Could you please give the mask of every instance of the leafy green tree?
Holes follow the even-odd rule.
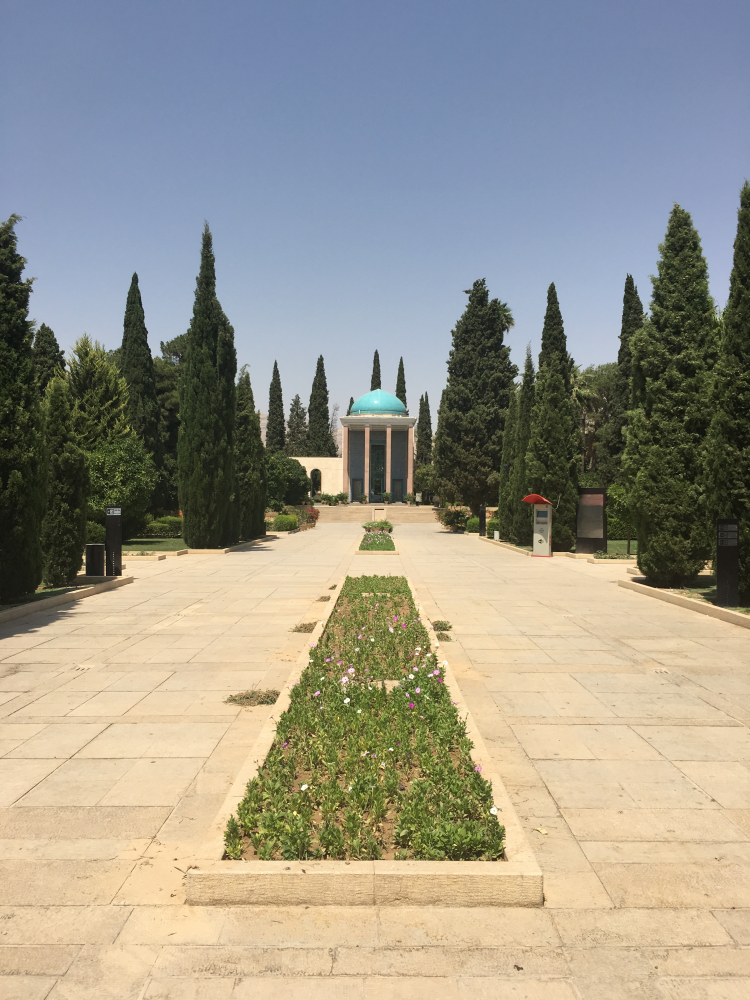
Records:
[[[514,510],[511,504],[511,492],[510,488],[513,465],[515,461],[518,433],[519,388],[511,392],[504,429],[497,516],[501,538],[508,540],[511,536]]]
[[[405,377],[403,358],[401,356],[399,363],[396,384],[396,390],[395,394],[400,401],[407,407],[407,412],[408,412],[406,392]]]
[[[32,352],[37,382],[41,399],[43,399],[48,385],[57,372],[65,369],[64,353],[60,348],[53,331],[50,327],[42,322],[34,337]]]
[[[123,510],[123,538],[136,537],[145,525],[151,498],[158,476],[153,460],[140,439],[132,435],[104,442],[86,456],[90,480],[87,520],[104,525],[105,506],[121,505]]]
[[[554,283],[550,283],[547,294],[547,304],[543,327],[540,352],[538,363],[540,370],[553,354],[558,355],[560,362],[560,370],[564,380],[565,389],[569,395],[571,391],[574,363],[567,350],[567,339],[565,334],[562,316]]]
[[[509,526],[509,539],[519,545],[529,545],[533,538],[532,517],[530,507],[522,502],[524,496],[529,493],[526,460],[531,434],[536,386],[536,379],[530,347],[527,345],[523,377],[519,391],[515,454],[510,474],[508,507],[511,514],[511,522]]]
[[[632,276],[628,274],[625,281],[619,349],[612,390],[609,400],[609,417],[602,425],[596,445],[596,458],[602,486],[620,481],[622,457],[625,445],[625,431],[630,404],[632,360],[630,342],[633,335],[644,323],[646,319],[642,303]]]
[[[302,456],[306,454],[308,434],[307,412],[302,403],[298,393],[293,399],[290,408],[286,435],[285,452],[291,456]]]
[[[247,367],[242,367],[237,384],[237,415],[235,436],[236,491],[240,506],[240,538],[251,539],[265,534],[266,485],[265,450],[262,440],[259,416],[255,409],[254,397]]]
[[[320,355],[317,362],[316,371],[312,386],[308,410],[309,423],[306,450],[307,456],[326,456],[335,457],[337,453],[336,445],[331,432],[329,413],[329,400],[323,355]]]
[[[58,374],[48,382],[44,406],[48,468],[46,507],[41,529],[41,539],[44,563],[43,568],[43,580],[47,586],[64,586],[73,580],[81,566],[83,549],[86,541],[88,478],[85,454],[76,442],[72,426],[72,410],[67,380]]]
[[[212,548],[220,545],[232,496],[232,441],[227,429],[231,405],[227,391],[228,379],[233,381],[236,368],[232,331],[216,296],[215,262],[211,233],[206,223],[203,231],[200,271],[197,279],[193,315],[187,337],[187,346],[179,380],[180,424],[178,450],[179,499],[184,518],[184,539],[191,548]]]
[[[373,360],[373,365],[371,379],[371,391],[378,389],[381,389],[381,374],[379,354],[377,350],[375,350]]]
[[[266,450],[270,453],[283,450],[285,445],[285,426],[282,390],[277,362],[275,360],[269,394],[269,405],[266,429]]]
[[[573,373],[573,403],[578,415],[582,446],[580,473],[580,486],[607,486],[609,482],[602,449],[603,436],[611,426],[615,398],[618,367],[616,363],[608,363],[598,366],[589,366],[582,371],[576,364]]]
[[[15,226],[20,217],[12,215],[0,227],[0,604],[35,590],[41,580],[42,558],[40,531],[45,499],[45,466],[41,409],[32,352],[32,323],[27,319],[32,280],[21,278],[26,261],[18,252]]]
[[[160,431],[160,412],[153,361],[149,344],[137,273],[133,273],[128,294],[124,318],[124,325],[119,367],[128,387],[127,419],[132,430],[143,442],[147,451],[153,456],[157,469],[161,463],[162,441]]]
[[[179,377],[185,354],[188,334],[182,334],[167,342],[161,342],[161,356],[157,356],[153,359],[157,394],[160,410],[160,430],[162,445],[162,462],[159,470],[160,482],[157,488],[164,510],[175,511],[179,508],[177,458],[179,431]]]
[[[701,499],[703,445],[710,415],[707,403],[716,348],[715,307],[709,292],[707,268],[699,238],[689,213],[675,204],[670,217],[653,286],[650,319],[629,339],[632,351],[632,402],[623,464],[638,540],[638,568],[656,584],[673,585],[691,578],[701,568],[710,551]]]
[[[93,341],[85,334],[76,341],[69,364],[68,378],[73,404],[73,428],[79,443],[87,452],[94,451],[102,442],[133,435],[127,417],[129,401],[126,381],[119,371],[109,360],[106,350],[97,341]]]
[[[434,449],[435,472],[441,481],[441,491],[461,498],[477,516],[480,506],[494,500],[497,496],[498,476],[501,464],[504,421],[517,368],[511,363],[509,349],[504,343],[504,335],[514,323],[509,307],[497,299],[489,300],[485,279],[474,281],[467,307],[452,332],[453,343],[448,362],[448,381],[442,397]]]
[[[304,503],[309,495],[311,483],[303,466],[295,459],[280,452],[269,453],[266,450],[266,470],[268,503],[278,505],[284,504],[295,505]]]
[[[740,568],[741,600],[750,601],[750,184],[746,181],[740,193],[740,203],[728,302],[722,317],[722,333],[709,410],[713,413],[706,445],[704,477],[709,537],[714,538],[716,518],[738,518],[740,523]]]
[[[432,464],[433,442],[431,415],[428,396],[426,392],[420,399],[419,412],[416,433],[416,466]]]

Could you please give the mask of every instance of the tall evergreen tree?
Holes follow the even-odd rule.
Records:
[[[161,355],[153,359],[157,393],[160,409],[160,432],[162,444],[162,464],[160,472],[159,494],[164,509],[173,511],[179,509],[177,463],[177,455],[179,431],[179,379],[188,334],[181,334],[168,343],[161,342]]]
[[[509,405],[504,428],[497,515],[501,538],[510,539],[514,512],[511,504],[511,494],[510,487],[512,471],[516,453],[518,433],[518,405],[519,389],[514,389],[510,395]]]
[[[408,413],[406,390],[403,357],[401,357],[399,363],[396,384],[396,390],[395,394],[401,401],[407,409]]]
[[[511,362],[509,349],[504,343],[504,335],[514,323],[509,307],[497,299],[489,300],[485,279],[474,282],[466,309],[452,332],[453,343],[448,362],[448,382],[443,394],[434,446],[434,459],[436,476],[455,495],[460,496],[476,516],[481,505],[493,501],[497,495],[498,475],[501,464],[504,421],[517,368]]]
[[[328,456],[335,457],[337,453],[336,445],[330,429],[329,410],[329,400],[323,355],[320,355],[317,362],[316,371],[312,386],[308,411],[309,421],[306,454],[310,456]]]
[[[120,354],[119,366],[128,388],[127,420],[132,430],[143,442],[146,449],[153,457],[158,469],[161,463],[162,445],[160,430],[160,409],[157,394],[154,366],[149,344],[137,273],[133,273],[128,294],[124,318],[123,338]]]
[[[307,412],[302,403],[298,393],[291,402],[287,427],[285,450],[288,455],[299,457],[306,454],[308,432],[307,417]]]
[[[420,398],[419,413],[416,434],[416,463],[417,467],[431,464],[433,456],[433,440],[430,408],[428,394],[426,393]]]
[[[42,323],[35,334],[32,351],[37,382],[41,399],[43,399],[48,384],[58,371],[65,369],[64,353],[60,348],[53,331],[50,327]]]
[[[21,278],[26,261],[18,252],[15,226],[20,217],[13,215],[0,225],[0,604],[35,590],[41,580],[42,566],[40,531],[45,499],[45,469],[41,411],[32,351],[32,326],[27,317],[32,280]]]
[[[266,431],[266,439],[265,446],[269,454],[274,452],[283,450],[285,445],[285,423],[282,390],[277,362],[275,360],[269,392],[269,404]]]
[[[746,181],[741,191],[728,302],[722,317],[722,334],[715,374],[710,409],[713,415],[706,445],[705,471],[704,475],[709,538],[713,536],[717,517],[738,518],[740,522],[740,543],[739,548],[741,597],[746,603],[750,598],[750,184]]]
[[[354,400],[353,395],[351,398],[350,396],[350,401],[347,410],[347,417],[351,412],[352,408],[354,404]]]
[[[180,418],[178,453],[179,498],[184,518],[183,537],[190,548],[214,548],[220,544],[231,499],[230,460],[226,454],[232,445],[227,433],[227,402],[225,379],[231,367],[228,324],[216,296],[215,260],[210,230],[206,224],[203,232],[200,269],[196,288],[193,315],[188,333],[184,365],[179,382]]]
[[[381,389],[381,373],[379,355],[378,351],[375,349],[373,360],[373,366],[371,378],[371,391],[378,389]]]
[[[560,359],[560,369],[563,376],[566,392],[570,395],[574,363],[567,350],[567,342],[560,308],[554,283],[550,283],[547,294],[547,304],[544,321],[541,342],[541,347],[538,364],[540,370],[552,354],[557,354]]]
[[[623,464],[638,540],[638,566],[656,584],[672,585],[691,578],[701,568],[710,551],[701,504],[701,463],[709,416],[707,401],[716,348],[714,303],[709,293],[708,272],[698,235],[689,213],[675,204],[670,217],[653,286],[650,318],[632,337],[632,404]]]
[[[110,361],[102,345],[84,335],[76,341],[70,361],[68,377],[73,405],[73,427],[78,443],[87,451],[93,451],[102,443],[133,435],[128,422],[128,393],[126,381],[119,371]]]
[[[567,367],[564,354],[551,350],[539,368],[536,384],[530,439],[526,455],[526,472],[529,491],[544,495],[555,507],[552,519],[552,546],[554,551],[569,551],[575,542],[578,493],[579,431],[565,377]]]
[[[266,481],[265,458],[265,449],[262,441],[259,416],[255,409],[254,398],[247,366],[243,366],[237,384],[237,413],[235,443],[236,469],[236,490],[240,506],[240,538],[251,539],[265,534]]]
[[[531,437],[531,431],[536,387],[534,383],[536,379],[530,346],[527,344],[523,377],[519,392],[515,455],[510,476],[508,505],[512,518],[509,528],[509,538],[518,545],[527,545],[531,543],[533,535],[531,512],[528,506],[522,502],[523,497],[529,493],[526,463],[526,455]]]
[[[622,455],[625,445],[626,415],[630,405],[630,386],[632,362],[630,342],[633,335],[645,322],[644,309],[632,276],[628,274],[625,281],[619,349],[612,396],[610,402],[610,418],[602,428],[596,447],[598,469],[602,485],[609,485],[620,480]]]
[[[220,309],[220,323],[217,347],[217,374],[220,412],[220,416],[223,426],[223,436],[226,443],[223,449],[224,464],[221,474],[221,480],[227,500],[227,509],[220,539],[220,546],[225,547],[239,542],[241,515],[240,501],[235,489],[235,454],[234,441],[236,414],[236,383],[237,363],[233,328],[225,314]]]
[[[73,580],[81,566],[86,537],[87,505],[89,480],[85,454],[76,441],[73,431],[72,410],[67,380],[58,375],[49,382],[44,405],[48,467],[46,509],[41,528],[41,540],[44,560],[43,579],[48,586],[64,586]]]

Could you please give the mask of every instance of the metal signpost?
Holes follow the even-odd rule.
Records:
[[[118,506],[107,506],[105,510],[105,534],[106,576],[122,576],[122,508]]]
[[[486,507],[482,505],[479,509],[479,527],[478,531],[480,537],[486,537]]]
[[[716,604],[725,607],[739,607],[739,521],[735,519],[718,519],[715,575],[716,579]]]
[[[533,536],[532,557],[542,557],[546,558],[552,556],[552,516],[553,508],[551,503],[539,494],[530,494],[523,498],[523,502],[533,504]]]

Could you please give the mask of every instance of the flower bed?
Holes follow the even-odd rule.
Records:
[[[372,532],[364,535],[359,546],[360,551],[395,551],[395,545],[393,540],[389,534],[382,532]]]
[[[311,649],[309,662],[292,691],[289,709],[279,718],[275,738],[264,763],[225,829],[226,857],[250,860],[296,859],[495,860],[503,856],[504,828],[499,824],[490,786],[470,757],[472,745],[443,681],[442,666],[429,650],[429,636],[418,616],[405,577],[348,577],[320,642]]]

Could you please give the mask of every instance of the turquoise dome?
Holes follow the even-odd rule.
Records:
[[[374,415],[407,416],[407,410],[403,403],[394,395],[381,389],[377,389],[369,392],[358,398],[351,407],[350,415]]]

